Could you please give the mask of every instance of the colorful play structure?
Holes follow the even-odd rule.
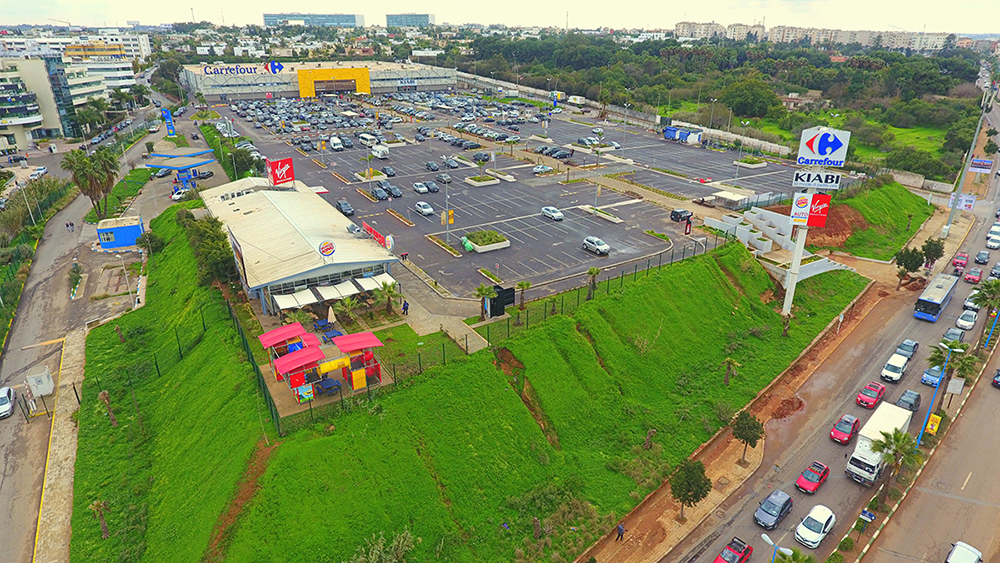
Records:
[[[382,383],[381,366],[374,354],[373,348],[384,346],[373,333],[368,332],[336,336],[331,341],[340,355],[334,358],[327,358],[316,335],[306,331],[299,322],[295,322],[270,331],[259,336],[259,340],[268,354],[270,367],[277,380],[286,382],[300,404],[313,400],[316,395],[342,389],[341,382],[329,375],[338,373],[352,392],[362,389],[375,382]]]

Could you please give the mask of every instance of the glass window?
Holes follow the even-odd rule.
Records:
[[[114,233],[111,231],[107,231],[99,233],[99,238],[100,242],[114,242],[115,240]]]

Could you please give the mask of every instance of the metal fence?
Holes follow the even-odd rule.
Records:
[[[750,197],[734,202],[732,206],[726,205],[726,207],[735,211],[743,211],[755,207],[764,207],[774,205],[790,198],[789,194],[768,192]]]

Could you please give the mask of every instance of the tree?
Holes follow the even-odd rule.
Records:
[[[106,121],[106,115],[111,109],[110,103],[104,97],[95,98],[94,96],[87,99],[86,105],[94,109],[100,116],[99,122],[102,123]]]
[[[992,311],[1000,310],[1000,280],[996,279],[988,279],[980,285],[976,294],[972,296],[972,302],[985,311],[987,320]],[[981,343],[985,341],[985,336],[991,325],[992,324],[984,321],[979,341]]]
[[[724,384],[725,386],[729,386],[730,376],[736,376],[738,368],[742,367],[742,365],[734,359],[730,357],[726,357],[723,362],[721,367],[725,367]]]
[[[816,558],[810,555],[805,554],[796,548],[792,548],[792,555],[788,556],[781,552],[778,553],[777,561],[784,563],[818,563]]]
[[[148,88],[144,85],[140,84],[135,85],[130,87],[130,90],[137,102],[141,105],[145,105],[146,99],[150,92]]]
[[[702,462],[688,459],[683,461],[670,479],[670,489],[672,498],[681,505],[679,520],[684,520],[684,507],[693,507],[706,498],[712,487],[711,481],[705,474],[705,468]]]
[[[939,385],[946,389],[953,374],[958,373],[961,377],[966,377],[974,372],[977,359],[967,353],[971,345],[957,341],[945,340],[941,342],[947,347],[936,346],[932,347],[928,359],[929,365],[943,367],[947,364],[947,369],[943,375]]]
[[[108,508],[107,502],[98,500],[93,502],[89,505],[89,509],[93,512],[93,517],[99,521],[102,533],[102,539],[108,539],[109,535],[108,527],[105,518],[105,513]]]
[[[338,301],[335,307],[335,312],[338,314],[342,314],[353,320],[354,318],[354,310],[358,308],[359,304],[358,300],[354,297],[348,296]]]
[[[890,479],[895,478],[902,469],[916,466],[922,460],[922,453],[918,450],[915,438],[908,433],[899,429],[893,429],[892,432],[880,431],[881,438],[874,440],[870,446],[872,452],[892,459],[892,469],[889,476]],[[886,495],[889,487],[884,487]]]
[[[756,447],[760,438],[764,437],[765,433],[763,423],[752,415],[745,411],[740,411],[733,422],[732,436],[739,441],[744,443],[744,450],[741,462],[746,464],[745,455],[748,447]]]
[[[925,262],[932,265],[937,260],[941,258],[944,254],[944,244],[943,240],[936,238],[928,238],[923,244],[921,248]]]
[[[476,288],[475,294],[477,298],[481,299],[480,321],[485,321],[486,300],[496,297],[496,290],[491,286],[487,286],[484,282]]]
[[[127,109],[129,102],[133,99],[133,95],[128,91],[124,90],[121,88],[114,88],[110,95],[113,102],[122,110]]]
[[[987,130],[987,134],[989,137],[993,137],[997,135],[998,133],[997,129],[991,127]]]
[[[734,114],[745,117],[764,117],[772,107],[779,106],[781,103],[777,96],[768,84],[758,78],[750,78],[730,84],[724,88],[719,100],[732,109]]]
[[[92,170],[94,174],[94,179],[101,194],[104,206],[102,217],[108,217],[107,199],[115,186],[120,169],[120,163],[116,155],[111,151],[105,147],[101,147],[94,154],[89,157],[92,162]]]
[[[525,291],[531,287],[531,282],[526,280],[517,282],[515,287],[520,293],[520,302],[519,309],[524,311],[525,307]]]
[[[301,309],[296,309],[284,314],[289,323],[299,323],[303,325],[308,325],[312,320],[312,316],[307,312]]]
[[[1000,148],[995,141],[991,139],[984,145],[984,152],[989,155],[996,154]]]
[[[899,267],[898,272],[899,282],[897,286],[897,290],[901,287],[902,281],[908,273],[911,273],[919,269],[924,264],[924,255],[922,251],[914,248],[907,247],[897,252],[895,258],[896,262]]]
[[[61,168],[69,173],[72,181],[90,201],[99,219],[103,219],[104,215],[100,205],[102,193],[96,169],[92,160],[83,150],[77,149],[66,154],[60,164]]]
[[[116,418],[110,405],[110,401],[108,392],[106,390],[102,390],[99,394],[98,399],[105,405],[109,418],[112,427],[117,427],[118,423]]]
[[[383,281],[380,287],[375,289],[375,293],[377,301],[386,303],[386,313],[391,313],[393,301],[402,295],[396,290],[395,284],[387,281]]]
[[[588,269],[587,274],[590,277],[589,281],[588,292],[586,300],[592,300],[596,291],[596,278],[601,272],[600,268],[596,267],[592,267]]]

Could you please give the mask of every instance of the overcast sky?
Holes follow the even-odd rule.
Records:
[[[146,25],[191,20],[193,6],[195,19],[230,24],[262,24],[263,12],[338,13],[363,13],[366,24],[385,25],[385,13],[433,13],[438,23],[496,23],[515,25],[565,26],[569,14],[569,27],[592,28],[603,26],[615,28],[671,28],[679,21],[716,21],[724,25],[738,22],[750,24],[763,20],[767,28],[779,25],[828,28],[970,33],[994,33],[1000,21],[1000,2],[992,0],[951,0],[946,3],[926,0],[717,0],[706,2],[679,0],[668,1],[640,0],[621,5],[603,0],[578,0],[570,2],[539,2],[535,0],[511,0],[500,2],[429,0],[418,2],[403,0],[385,0],[373,3],[353,3],[312,0],[281,2],[258,0],[216,0],[164,2],[147,2],[132,0],[47,0],[40,2],[5,0],[0,17],[0,25],[22,23],[37,24],[54,23],[49,18],[69,21],[74,25],[101,26],[125,25],[127,20],[137,20]]]

